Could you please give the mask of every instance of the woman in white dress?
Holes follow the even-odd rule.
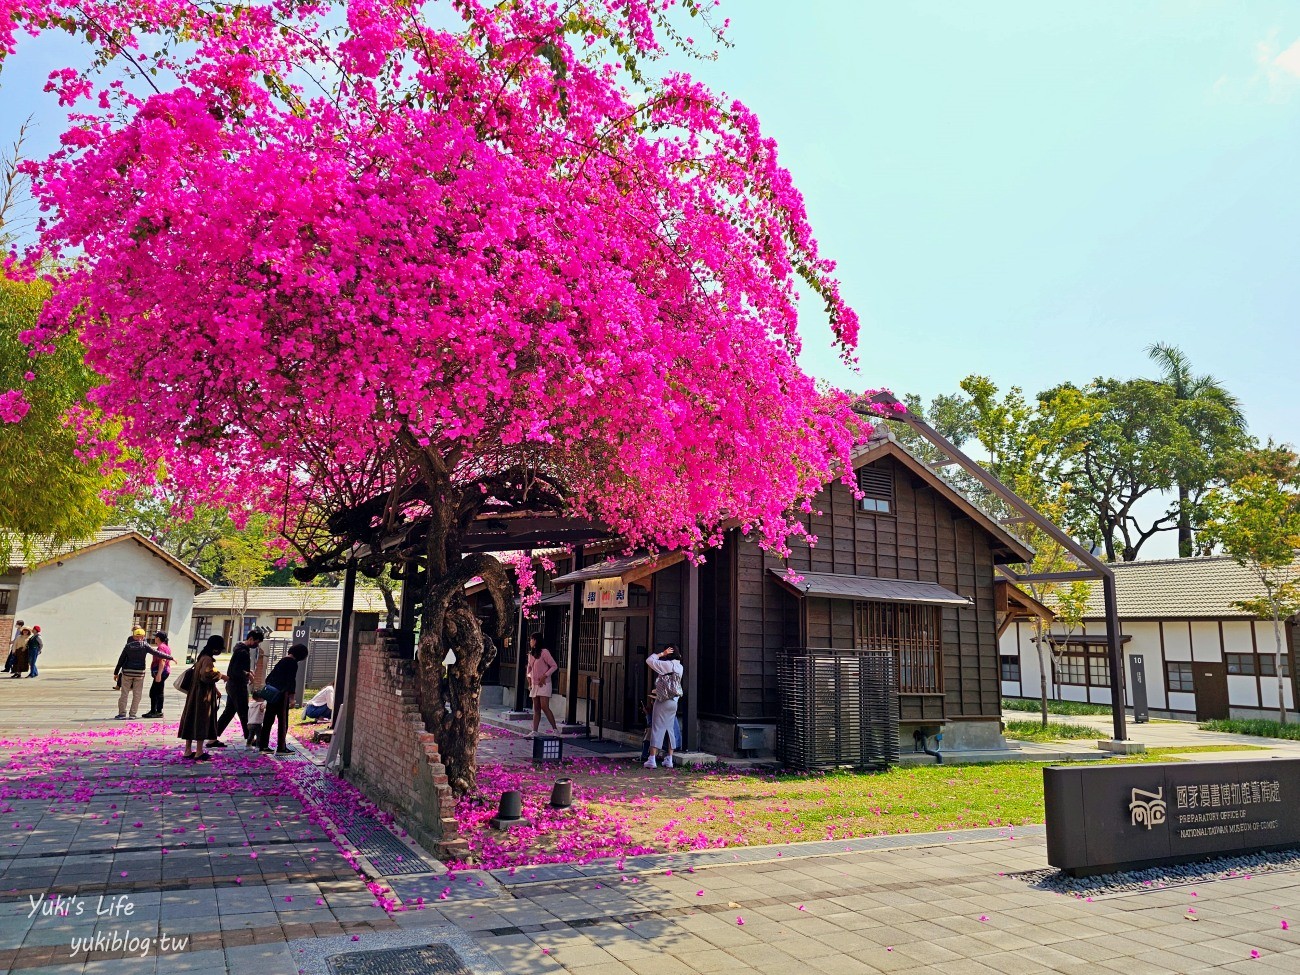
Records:
[[[643,767],[652,769],[657,768],[658,746],[668,734],[666,754],[662,767],[673,768],[673,739],[671,734],[682,689],[683,666],[677,649],[671,645],[647,658],[647,665],[656,676],[654,686],[656,698],[651,717],[651,726],[649,756]]]

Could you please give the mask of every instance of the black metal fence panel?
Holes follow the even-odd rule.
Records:
[[[887,651],[815,649],[788,649],[779,660],[778,675],[781,715],[777,730],[777,755],[785,766],[802,770],[819,770],[839,768],[882,769],[897,763],[899,757],[897,679],[894,655]]]

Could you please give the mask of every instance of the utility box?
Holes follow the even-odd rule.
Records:
[[[738,751],[757,751],[764,748],[766,726],[738,724],[736,728],[736,747]]]

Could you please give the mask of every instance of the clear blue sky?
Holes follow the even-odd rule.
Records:
[[[1281,0],[995,0],[862,2],[855,0],[726,0],[735,46],[692,71],[757,110],[803,190],[824,252],[837,259],[847,295],[863,318],[860,374],[838,364],[812,301],[807,310],[805,367],[837,384],[933,394],[952,390],[963,376],[975,371],[1034,392],[1060,381],[1148,372],[1143,347],[1158,340],[1177,344],[1243,398],[1254,433],[1300,443],[1296,397],[1300,263],[1300,6]],[[46,71],[67,59],[30,43],[0,80],[5,131],[30,112],[45,120],[34,144],[47,149],[56,131],[53,102],[38,93]]]
[[[860,376],[853,377],[827,351],[826,332],[807,329],[805,361],[809,370],[844,385],[882,386],[929,395],[949,391],[971,371],[1035,392],[1065,379],[1084,382],[1098,374],[1137,375],[1149,368],[1142,349],[1156,340],[1175,343],[1244,398],[1254,433],[1300,442],[1296,395],[1300,300],[1300,45],[1300,7],[1288,2],[1177,0],[890,2],[748,0],[727,3],[735,46],[696,72],[757,110],[805,194],[824,251],[838,260],[847,295],[863,318]]]

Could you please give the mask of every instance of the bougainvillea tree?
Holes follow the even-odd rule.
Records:
[[[233,5],[190,0],[0,0],[0,30],[68,30],[93,42],[98,64],[54,73],[49,89],[79,113],[55,156],[31,169],[36,194],[47,212],[35,258],[64,266],[33,342],[38,349],[74,330],[105,383],[95,401],[122,421],[124,438],[175,478],[220,497],[251,496],[278,514],[310,571],[339,566],[362,533],[421,585],[421,706],[458,790],[473,788],[478,692],[486,660],[479,623],[463,595],[467,580],[484,579],[504,620],[509,579],[496,557],[465,553],[465,534],[480,515],[540,507],[596,521],[632,545],[703,551],[736,524],[781,550],[816,489],[845,470],[855,434],[848,400],[819,391],[798,365],[797,291],[822,300],[841,353],[851,357],[858,326],[812,236],[800,196],[753,114],[677,71],[657,70],[666,52],[689,56],[697,29],[713,44],[712,10],[693,0],[444,0],[355,0]]]

